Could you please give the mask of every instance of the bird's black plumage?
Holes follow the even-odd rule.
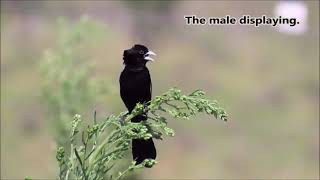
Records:
[[[139,103],[144,104],[151,100],[151,91],[152,87],[150,74],[148,69],[146,66],[146,62],[153,59],[148,56],[155,53],[148,50],[148,48],[142,45],[134,45],[131,49],[125,50],[123,54],[123,59],[125,67],[120,76],[120,94],[123,101],[130,114],[138,102]],[[156,159],[156,150],[152,138],[147,140],[139,139],[132,139],[132,151],[133,159],[139,164],[146,159]],[[143,120],[147,120],[146,115],[139,115],[130,120],[133,122],[139,122]]]

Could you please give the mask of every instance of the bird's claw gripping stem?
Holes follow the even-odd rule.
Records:
[[[123,126],[124,126],[126,117],[129,113],[125,113],[127,114],[122,115],[119,120],[120,125]]]

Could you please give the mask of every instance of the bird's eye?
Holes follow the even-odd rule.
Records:
[[[138,54],[144,54],[144,51],[142,50],[138,52],[140,53]]]

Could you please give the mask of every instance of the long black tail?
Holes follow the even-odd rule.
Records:
[[[153,138],[151,138],[147,140],[139,139],[133,139],[132,142],[132,152],[133,158],[136,162],[136,164],[140,164],[141,163],[146,159],[155,159],[156,157],[156,151],[154,143],[152,139]]]
[[[140,164],[141,163],[146,159],[156,159],[157,153],[156,154],[156,149],[153,141],[151,137],[150,139],[146,140],[142,139],[133,139],[132,142],[132,152],[133,160],[137,161],[136,162],[136,164]],[[131,122],[138,122],[142,120],[146,120],[146,117],[141,115],[139,115],[131,120],[133,121]]]

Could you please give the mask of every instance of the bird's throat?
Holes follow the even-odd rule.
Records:
[[[130,71],[135,72],[143,71],[146,67],[144,66],[138,66],[126,65],[126,67],[124,67]]]

